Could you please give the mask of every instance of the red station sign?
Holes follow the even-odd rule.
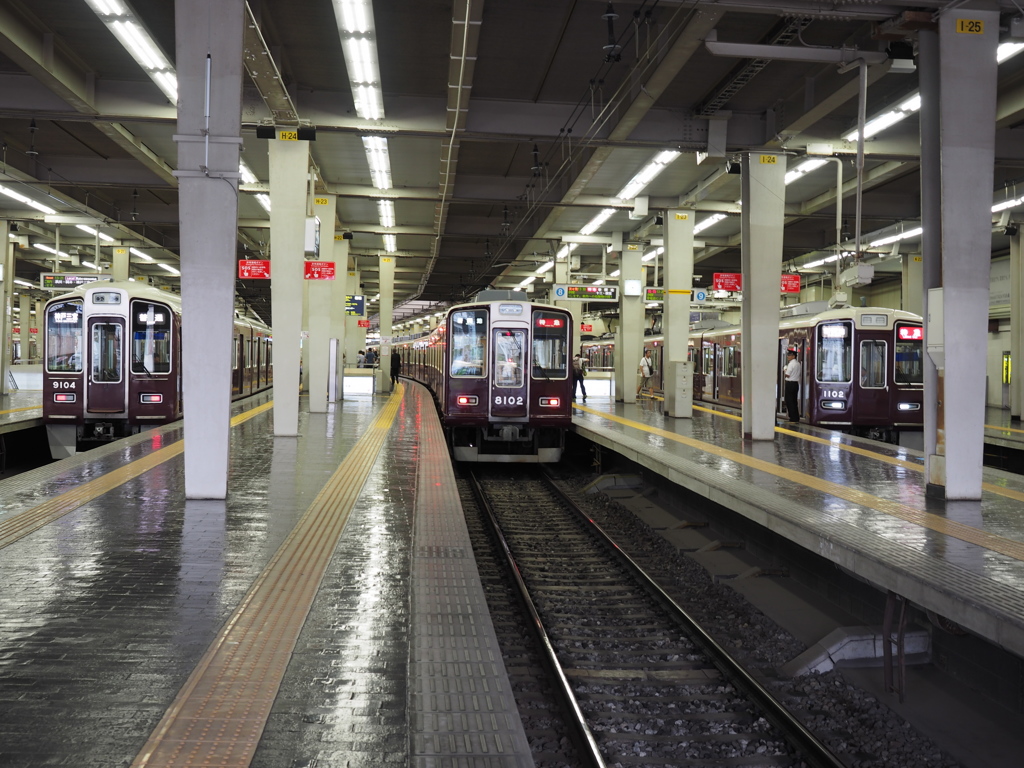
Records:
[[[358,327],[363,328],[370,328],[370,320],[366,319],[361,319],[357,321]]]
[[[238,263],[238,279],[270,279],[271,263],[269,260],[240,260]]]
[[[735,292],[742,291],[742,275],[738,273],[714,273],[713,278],[713,289]]]
[[[335,280],[335,262],[317,261],[304,261],[304,278],[308,280]]]
[[[799,293],[801,289],[801,276],[798,274],[785,274],[781,276],[781,292],[786,293]]]
[[[38,334],[39,330],[38,328],[30,328],[29,330],[30,334]]]
[[[580,328],[581,332],[592,332],[593,328],[592,324],[582,324],[581,322]]]

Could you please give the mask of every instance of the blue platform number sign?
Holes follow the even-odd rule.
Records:
[[[558,286],[555,290],[555,294],[560,298],[564,297],[566,293],[566,289],[562,286]]]
[[[693,293],[693,300],[696,302],[705,302],[707,299],[707,292],[704,290],[696,289]]]

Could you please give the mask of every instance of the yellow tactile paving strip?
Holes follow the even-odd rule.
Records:
[[[385,406],[324,487],[222,629],[133,763],[133,768],[175,766],[248,766],[253,756],[300,631],[352,508],[396,417],[405,387],[398,385]]]
[[[859,490],[821,479],[711,444],[584,406],[576,405],[578,409],[607,420],[637,429],[737,463],[871,509],[1019,560],[1024,561],[1024,543],[998,536],[976,528],[875,496]],[[987,490],[1008,496],[1008,490],[985,484]]]
[[[5,547],[117,487],[182,453],[184,449],[184,440],[179,441],[138,459],[122,467],[35,506],[0,522],[0,549]],[[234,427],[272,408],[273,400],[258,407],[233,417],[230,423]]]
[[[10,409],[4,410],[0,410],[0,415],[2,415],[30,410],[37,410],[42,408],[42,405],[38,405],[36,406],[29,406]]]

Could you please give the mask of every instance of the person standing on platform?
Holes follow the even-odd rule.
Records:
[[[399,352],[394,348],[391,353],[390,362],[390,374],[392,389],[397,385],[399,376],[401,372],[402,364],[401,358]]]
[[[798,398],[800,385],[801,365],[797,359],[797,353],[793,350],[787,350],[787,363],[784,370],[785,401],[790,423],[798,423],[800,418]]]
[[[363,368],[365,364],[365,350],[359,350],[357,356],[357,368]]]
[[[637,397],[646,388],[653,373],[653,362],[650,349],[645,349],[644,354],[639,365],[639,372],[641,376],[641,380],[637,390]]]
[[[366,368],[374,368],[377,362],[376,358],[376,354],[372,348],[367,350],[364,362]]]
[[[576,397],[577,387],[582,391],[582,399],[584,402],[587,398],[584,379],[586,375],[586,364],[581,353],[577,353],[574,357],[572,361],[574,385],[574,390],[573,401]]]

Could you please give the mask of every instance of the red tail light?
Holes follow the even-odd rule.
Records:
[[[456,399],[457,404],[460,406],[472,406],[478,404],[478,397],[474,395],[459,395]]]
[[[76,402],[78,396],[74,393],[54,393],[54,402],[68,403],[69,402]]]
[[[162,403],[163,399],[162,394],[140,394],[140,402],[145,403]]]
[[[556,397],[540,397],[539,402],[540,406],[545,407],[560,407],[560,398]]]

